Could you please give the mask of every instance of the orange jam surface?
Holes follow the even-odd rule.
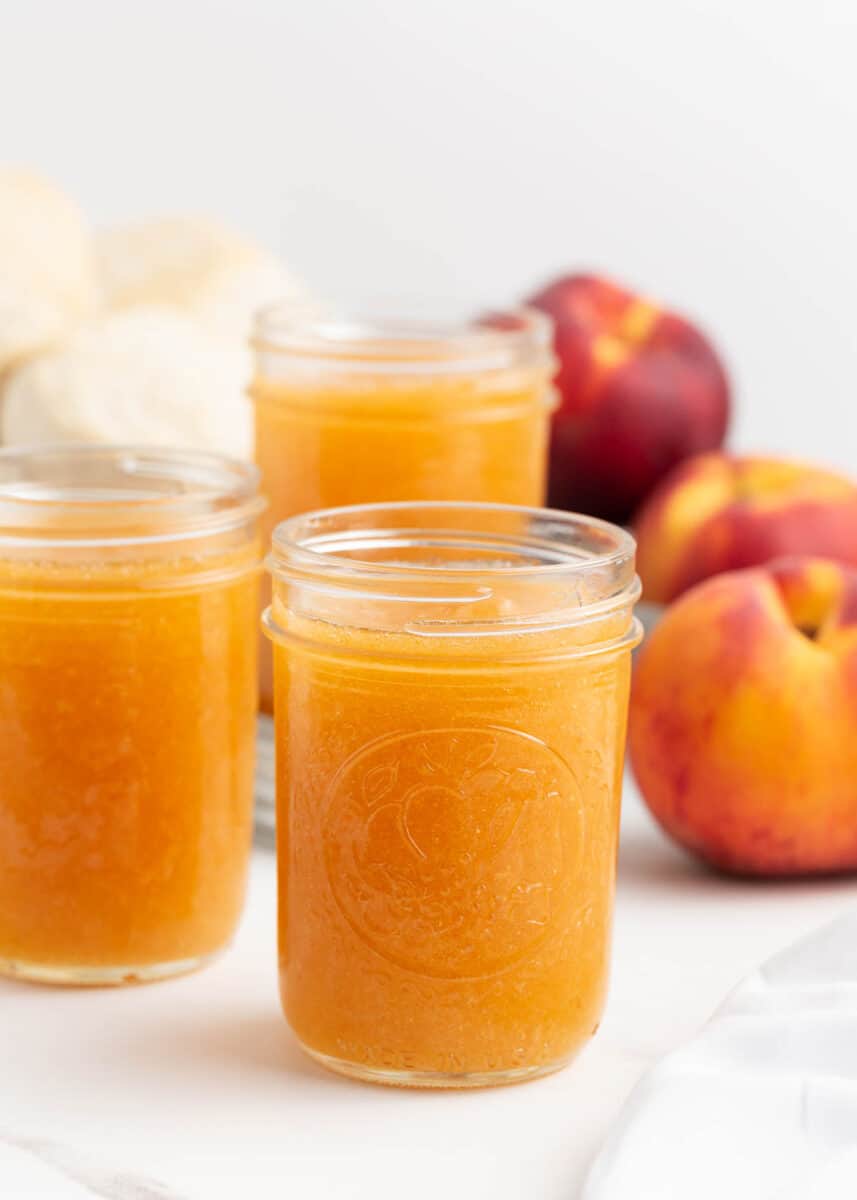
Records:
[[[429,499],[539,505],[544,499],[548,425],[553,402],[549,369],[542,366],[478,375],[407,375],[407,363],[395,374],[347,374],[347,363],[335,379],[297,376],[289,381],[257,379],[253,386],[256,411],[256,455],[268,508],[263,518],[263,536],[268,538],[276,525],[285,518],[315,509],[371,502]],[[271,696],[269,649],[262,647],[262,704],[270,712]]]
[[[619,617],[606,617],[579,627],[498,636],[433,638],[296,617],[276,598],[274,606],[279,835],[281,979],[286,1015],[304,1046],[341,1069],[402,1083],[410,1072],[438,1073],[438,1082],[469,1082],[452,1076],[537,1073],[562,1064],[596,1030],[605,997],[630,659],[628,647],[590,656],[570,655],[621,634]]]
[[[257,544],[194,558],[129,562],[0,563],[0,969],[86,983],[87,969],[124,968],[129,976],[156,964],[192,963],[220,948],[230,937],[242,904],[251,827],[256,672]]]

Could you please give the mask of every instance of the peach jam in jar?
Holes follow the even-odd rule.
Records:
[[[553,1071],[568,1061],[597,1027],[605,997],[631,653],[640,633],[632,610],[638,594],[632,537],[615,526],[572,514],[500,505],[419,503],[370,505],[311,513],[280,524],[272,542],[273,601],[264,621],[274,646],[281,980],[285,1014],[305,1050],[333,1069],[376,1082],[423,1086],[474,1086],[515,1081]]]
[[[263,533],[267,537],[281,520],[314,509],[370,502],[417,500],[457,500],[537,505],[544,502],[549,421],[556,400],[551,384],[554,367],[550,321],[541,313],[525,309],[447,325],[393,321],[369,323],[314,320],[283,305],[260,313],[255,330],[256,374],[252,388],[256,423],[256,457],[268,506]],[[271,711],[270,657],[266,646],[262,651],[261,688],[262,708]]]
[[[256,696],[260,502],[255,468],[211,455],[137,448],[61,447],[0,451],[0,973],[45,982],[100,985],[158,978],[199,966],[229,942],[242,906],[251,835]]]

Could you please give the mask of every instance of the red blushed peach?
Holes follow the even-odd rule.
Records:
[[[667,603],[698,582],[720,572],[761,564],[778,557],[792,555],[817,555],[857,566],[857,483],[839,474],[803,463],[764,457],[736,457],[719,452],[688,459],[666,477],[637,515],[634,525],[638,546],[637,563],[646,602]]]
[[[857,869],[857,570],[822,559],[787,559],[762,567],[722,574],[697,586],[669,608],[640,653],[633,682],[629,730],[630,759],[642,794],[659,823],[682,845],[722,869],[757,875],[795,875]]]
[[[549,502],[554,507],[587,512],[616,521],[627,521],[658,480],[684,457],[722,445],[729,417],[730,389],[724,367],[709,340],[688,320],[610,281],[588,274],[562,276],[532,297],[530,303],[551,315],[555,326],[555,350],[561,366],[556,381],[561,401],[553,420],[550,455]]]

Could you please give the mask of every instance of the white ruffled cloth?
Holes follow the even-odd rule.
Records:
[[[696,1037],[653,1068],[635,1088],[592,1169],[582,1195],[587,1200],[857,1200],[857,915],[854,911],[769,960],[741,984]]]

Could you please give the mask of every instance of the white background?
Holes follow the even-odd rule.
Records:
[[[607,272],[695,314],[719,341],[733,368],[740,400],[733,441],[744,448],[783,451],[853,467],[855,458],[857,350],[857,2],[851,0],[278,0],[2,0],[0,154],[57,175],[99,223],[182,209],[207,211],[234,221],[278,249],[321,295],[351,306],[403,303],[438,310],[509,302],[565,268],[588,267]]]

